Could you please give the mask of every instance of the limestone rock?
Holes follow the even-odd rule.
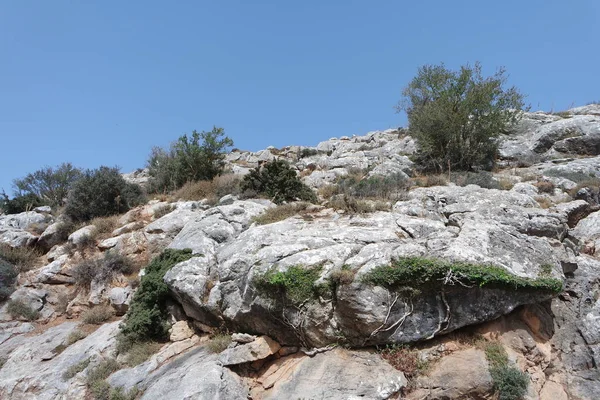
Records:
[[[191,329],[186,321],[179,321],[172,325],[170,332],[170,339],[172,342],[176,342],[191,338],[194,334],[193,330]]]
[[[262,336],[251,342],[226,349],[219,355],[219,360],[224,366],[237,365],[264,359],[271,355],[276,354],[281,347],[279,344],[267,336]]]
[[[329,352],[317,354],[313,357],[303,357],[298,359],[291,368],[286,368],[272,381],[273,385],[263,383],[263,386],[272,387],[263,393],[264,399],[316,398],[321,399],[388,399],[400,392],[408,383],[403,373],[394,369],[378,355],[364,351],[350,351],[338,349]]]
[[[94,236],[94,235],[97,230],[96,226],[92,225],[88,225],[81,228],[74,232],[69,235],[68,240],[71,243],[75,245],[80,245]]]

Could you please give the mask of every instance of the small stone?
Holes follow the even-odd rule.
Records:
[[[186,321],[177,321],[172,327],[170,331],[170,340],[174,342],[182,341],[191,338],[194,334],[194,333]]]
[[[284,346],[286,347],[282,347],[278,352],[278,355],[282,357],[285,356],[296,353],[299,351],[298,347],[292,346]]]
[[[231,338],[232,338],[232,341],[243,344],[253,342],[256,338],[256,336],[248,334],[242,333],[234,333]]]
[[[277,342],[266,336],[261,336],[251,343],[243,344],[233,348],[228,348],[220,355],[219,360],[223,366],[235,365],[242,364],[259,360],[264,359],[278,352],[281,347]]]

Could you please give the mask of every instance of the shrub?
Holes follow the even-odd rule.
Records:
[[[492,342],[484,345],[484,349],[488,362],[490,366],[489,370],[492,377],[494,390],[497,394],[499,400],[520,400],[526,393],[529,382],[527,375],[518,369],[509,365],[509,361],[508,356],[503,346],[497,342]]]
[[[212,353],[220,353],[228,347],[232,340],[231,335],[223,334],[217,334],[213,336],[206,346],[208,350]]]
[[[82,315],[82,322],[85,324],[101,325],[103,323],[107,321],[114,316],[114,312],[111,306],[104,306],[96,306],[86,311]]]
[[[317,149],[309,148],[304,148],[300,151],[299,156],[299,158],[304,158],[314,156],[320,153],[319,152]]]
[[[78,329],[74,329],[69,335],[66,340],[66,346],[69,346],[75,343],[80,340],[84,339],[88,335],[86,333]]]
[[[324,294],[324,289],[323,285],[317,285],[316,282],[320,275],[322,268],[318,267],[307,268],[300,266],[290,266],[287,270],[283,272],[272,269],[268,270],[265,274],[258,276],[255,280],[255,287],[261,292],[268,296],[277,300],[282,300],[284,304],[298,305]]]
[[[340,269],[336,270],[331,273],[329,279],[338,285],[346,285],[352,283],[354,280],[355,275],[355,271],[352,271],[348,266],[344,266]]]
[[[18,274],[14,266],[0,258],[0,302],[4,301],[12,294],[13,290],[13,286],[15,283],[16,278]],[[2,257],[2,253],[0,253],[0,257]]]
[[[266,210],[261,214],[253,218],[256,223],[260,225],[264,225],[273,223],[284,220],[291,217],[296,215],[307,209],[310,203],[300,202],[294,202],[296,203],[282,204],[277,206]]]
[[[172,212],[176,209],[176,206],[169,204],[165,204],[154,210],[153,217],[155,220],[160,218]]]
[[[481,64],[477,63],[472,67],[466,64],[458,71],[451,71],[442,64],[437,66],[427,65],[419,68],[417,76],[402,90],[403,97],[397,107],[397,111],[406,111],[408,117],[410,133],[418,142],[417,163],[421,169],[441,172],[449,168],[453,170],[469,170],[478,166],[489,168],[493,166],[498,146],[496,138],[520,117],[520,111],[524,106],[523,97],[514,86],[505,90],[506,77],[504,68],[500,68],[492,77],[483,78]]]
[[[100,217],[94,218],[89,224],[96,227],[95,235],[101,237],[111,237],[112,233],[116,228],[118,224],[118,217],[113,215],[114,216]]]
[[[242,190],[247,191],[252,191],[267,196],[277,204],[287,201],[301,200],[315,202],[317,197],[314,192],[300,180],[294,169],[285,160],[273,160],[253,169],[244,178],[242,185]]]
[[[452,181],[459,186],[466,186],[472,184],[480,186],[481,188],[490,189],[500,189],[501,187],[498,181],[494,178],[492,173],[485,171],[481,171],[479,172],[474,172],[452,173],[451,178]]]
[[[28,211],[30,211],[36,207],[44,205],[42,200],[40,198],[33,194],[17,195],[10,199],[7,194],[3,192],[0,196],[0,211],[2,211],[6,214],[16,214]]]
[[[407,257],[394,260],[391,265],[385,265],[374,268],[362,277],[365,282],[391,288],[396,288],[404,286],[430,286],[436,288],[441,287],[448,276],[464,284],[505,288],[516,290],[537,290],[556,294],[562,292],[562,281],[554,278],[546,277],[531,279],[516,276],[509,273],[502,267],[490,265],[481,265],[458,262],[452,263],[441,260],[416,257]]]
[[[211,180],[223,171],[225,152],[227,148],[233,146],[233,141],[226,136],[223,129],[215,127],[209,132],[198,132],[194,130],[189,138],[186,134],[181,136],[176,142],[172,143],[169,149],[154,148],[148,162],[152,190],[158,192],[176,190],[188,182],[193,182],[201,180]]]
[[[553,182],[549,181],[540,181],[535,184],[535,185],[540,193],[544,193],[553,194],[555,189],[555,186]]]
[[[191,249],[183,250],[166,249],[158,256],[153,259],[145,270],[145,274],[142,278],[139,287],[134,296],[121,328],[121,335],[119,339],[124,343],[128,342],[132,343],[150,340],[165,340],[168,336],[166,301],[169,297],[169,290],[163,279],[165,274],[175,265],[193,257]]]
[[[12,247],[6,244],[0,243],[0,259],[2,259],[16,267],[16,270],[21,271],[26,271],[32,269],[35,265],[42,253],[39,249],[31,247]]]
[[[591,173],[592,174],[578,171],[564,170],[556,168],[550,168],[542,172],[544,176],[554,177],[567,179],[577,183],[589,180],[595,177],[595,174]]]
[[[86,379],[86,383],[95,400],[111,400],[111,387],[105,380],[113,373],[120,369],[120,364],[114,359],[110,358],[102,361],[93,368],[88,371]]]
[[[205,181],[189,182],[182,186],[172,197],[176,199],[191,200],[198,200],[209,199],[212,203],[216,203],[218,199],[228,194],[237,195],[241,194],[241,184],[242,178],[239,176],[231,174],[226,174],[215,177],[212,181]]]
[[[151,356],[159,351],[162,346],[162,344],[155,342],[150,341],[146,341],[132,344],[132,345],[127,351],[126,362],[125,360],[126,365],[130,367],[134,367],[148,360]]]
[[[15,187],[21,195],[32,195],[39,199],[44,204],[55,206],[63,206],[69,191],[73,185],[82,175],[82,171],[69,163],[63,163],[55,168],[49,167],[44,168],[29,174],[23,178],[14,180],[13,183]]]
[[[133,262],[128,258],[115,251],[107,251],[102,258],[92,259],[87,259],[78,264],[72,269],[71,274],[77,284],[83,287],[89,286],[92,281],[103,282],[103,283],[110,282],[116,274],[120,273],[124,275],[129,275],[133,273],[137,270]]]
[[[6,311],[14,318],[23,318],[29,321],[37,320],[40,316],[39,311],[35,310],[21,300],[17,299],[17,300],[8,300]]]
[[[418,177],[414,179],[415,185],[422,187],[445,186],[447,185],[447,176],[440,174],[435,174],[431,175],[427,175]]]
[[[402,198],[410,187],[410,180],[406,179],[404,175],[398,173],[385,176],[376,176],[366,177],[364,172],[355,171],[342,178],[337,182],[337,189],[334,194],[341,194],[356,198],[367,199],[371,199],[398,200]]]
[[[403,372],[409,379],[416,377],[420,373],[424,371],[427,367],[427,363],[421,360],[420,360],[418,351],[405,345],[391,345],[379,350],[380,355],[384,359],[393,367],[398,370]]]
[[[370,213],[375,211],[375,207],[371,203],[364,200],[359,200],[352,196],[346,195],[338,195],[329,201],[327,204],[330,208],[337,210],[342,210],[350,214],[357,214]],[[387,208],[389,209],[389,205]]]
[[[90,362],[90,361],[89,357],[76,364],[71,365],[68,369],[63,372],[62,376],[63,380],[68,380],[72,378],[76,375],[81,372],[87,368]]]
[[[103,166],[95,170],[87,170],[79,180],[75,182],[72,189],[69,194],[66,205],[65,213],[74,220],[79,221],[87,221],[97,217],[104,217],[125,212],[137,205],[143,203],[145,199],[142,190],[139,185],[128,183],[120,174],[118,168],[111,168]]]

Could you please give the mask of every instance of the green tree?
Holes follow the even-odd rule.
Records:
[[[77,221],[87,221],[96,217],[102,217],[117,214],[128,211],[131,208],[144,202],[145,200],[143,192],[139,185],[127,182],[121,175],[118,168],[113,168],[103,166],[94,170],[88,170],[84,172],[82,177],[74,184],[69,194],[66,205],[65,213],[73,219]]]
[[[242,190],[247,191],[251,191],[268,196],[274,203],[280,203],[284,201],[302,200],[316,202],[316,196],[313,191],[300,180],[295,170],[284,160],[273,160],[262,165],[252,170],[244,178],[242,185]]]
[[[463,66],[457,71],[452,71],[441,65],[427,65],[419,68],[417,76],[403,89],[402,98],[397,107],[397,111],[405,111],[408,117],[410,134],[417,140],[419,150],[415,159],[422,170],[442,171],[448,169],[469,170],[475,168],[489,169],[493,166],[498,148],[497,137],[520,118],[521,112],[525,106],[523,101],[524,97],[515,87],[505,88],[506,80],[505,70],[501,68],[492,76],[483,78],[481,64],[477,63],[473,66]]]
[[[29,195],[33,195],[40,199],[45,204],[53,206],[63,206],[69,191],[72,186],[82,175],[82,171],[74,166],[70,163],[63,163],[55,168],[51,167],[46,167],[29,174],[23,178],[14,180],[13,183],[16,197]]]
[[[194,130],[190,136],[184,135],[170,145],[170,149],[154,148],[148,161],[149,172],[152,178],[152,189],[156,191],[167,191],[177,189],[188,182],[203,180],[210,180],[219,175],[223,170],[225,153],[227,149],[233,146],[233,141],[225,135],[223,128],[214,127],[211,131],[198,132]]]
[[[27,211],[30,211],[36,207],[44,205],[43,200],[31,193],[27,194],[14,196],[11,200],[7,194],[3,191],[0,195],[0,212],[3,212],[7,214],[16,214]]]

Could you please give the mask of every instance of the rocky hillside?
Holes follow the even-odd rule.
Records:
[[[0,290],[7,298],[0,306],[0,399],[389,399],[515,399],[600,399],[600,249],[600,148],[600,105],[589,105],[558,114],[528,113],[502,140],[498,170],[493,173],[447,173],[437,176],[419,176],[411,160],[416,145],[405,129],[372,132],[364,136],[333,138],[312,147],[269,148],[258,152],[232,151],[225,160],[233,175],[243,175],[267,160],[286,159],[296,168],[303,181],[319,194],[319,204],[280,204],[235,193],[221,197],[191,200],[162,196],[117,217],[98,219],[65,233],[65,216],[46,207],[15,215],[0,216]],[[164,284],[169,340],[134,343],[124,350],[120,327],[129,310],[144,304],[141,293]],[[161,254],[185,254],[185,261],[164,267],[157,281],[153,259]],[[149,180],[145,171],[136,171],[125,178],[143,184]]]

